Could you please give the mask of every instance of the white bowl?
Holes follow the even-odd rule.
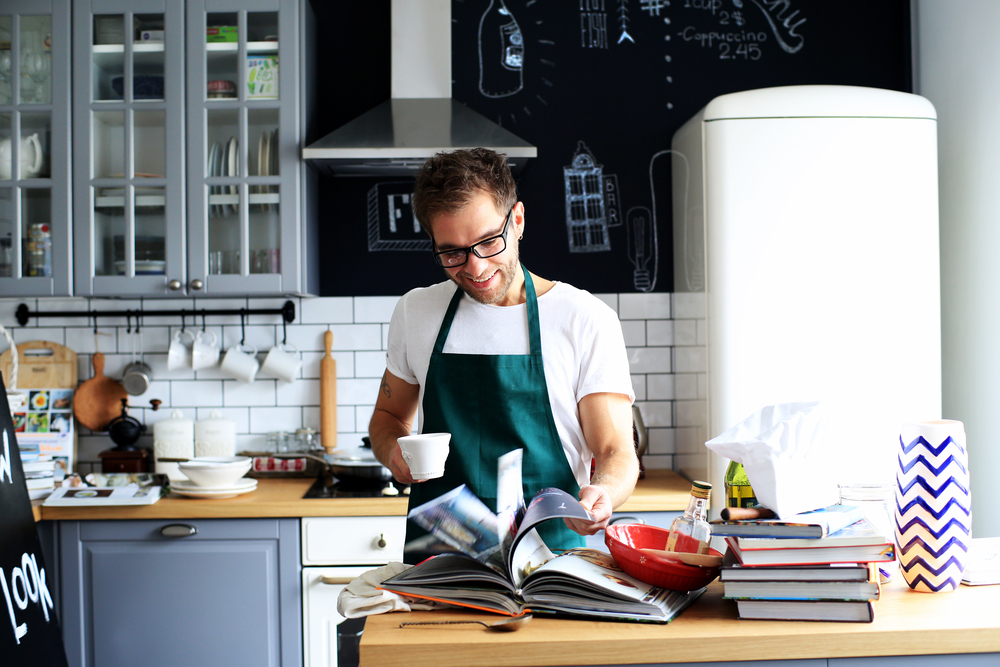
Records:
[[[196,457],[178,464],[179,470],[194,483],[200,486],[219,488],[232,486],[250,470],[252,463],[252,458],[243,456],[234,457]]]

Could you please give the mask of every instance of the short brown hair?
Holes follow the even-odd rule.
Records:
[[[423,228],[430,236],[430,217],[442,213],[454,213],[464,209],[476,194],[484,193],[492,197],[496,210],[500,213],[511,208],[517,201],[516,186],[505,155],[486,148],[472,148],[439,153],[427,160],[417,173],[411,208]]]

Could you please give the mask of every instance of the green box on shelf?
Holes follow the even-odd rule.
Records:
[[[278,97],[278,55],[252,55],[247,57],[247,99],[273,99]]]
[[[207,28],[206,37],[206,41],[210,43],[223,42],[238,42],[238,30],[237,26],[214,26]]]

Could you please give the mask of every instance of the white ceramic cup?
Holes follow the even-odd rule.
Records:
[[[294,382],[302,365],[296,346],[290,344],[282,343],[274,346],[267,354],[261,368],[264,372],[287,382]]]
[[[415,480],[424,480],[440,477],[444,474],[445,462],[449,453],[450,433],[432,433],[400,437],[398,440],[404,460],[410,469],[411,477]]]
[[[228,349],[222,358],[221,369],[235,379],[247,382],[253,382],[260,366],[256,358],[257,348],[250,344],[240,344]]]
[[[217,341],[217,337],[214,331],[208,330],[197,332],[192,346],[191,361],[191,367],[196,370],[208,368],[215,366],[219,361],[221,351]]]
[[[167,362],[168,370],[175,370],[190,367],[192,350],[188,343],[184,340],[194,341],[194,336],[191,332],[183,330],[177,330],[174,334],[168,349],[168,357]]]
[[[20,157],[22,178],[32,178],[40,175],[44,166],[44,154],[37,132],[21,139]],[[9,180],[12,175],[12,159],[11,138],[4,138],[0,143],[0,180]]]

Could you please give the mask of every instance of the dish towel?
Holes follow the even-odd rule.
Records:
[[[348,584],[338,597],[338,612],[346,618],[355,618],[394,611],[435,610],[449,606],[441,603],[411,598],[376,588],[385,580],[411,567],[410,565],[399,562],[391,562],[386,565],[367,571]]]

